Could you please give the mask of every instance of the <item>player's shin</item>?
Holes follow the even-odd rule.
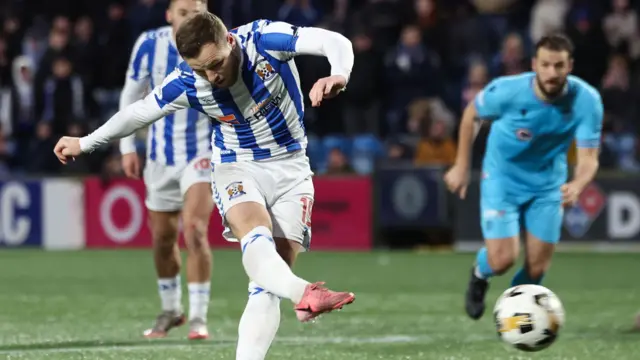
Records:
[[[529,284],[540,285],[544,277],[544,272],[539,276],[535,277],[535,278],[530,275],[526,268],[522,267],[514,276],[511,282],[511,286],[524,285]]]
[[[488,251],[486,247],[483,247],[477,252],[475,266],[475,276],[481,279],[487,279],[493,276],[494,272],[489,263],[488,255]]]
[[[192,320],[196,318],[206,320],[210,295],[210,277],[212,266],[211,252],[208,245],[207,236],[207,231],[205,223],[187,220],[188,224],[185,227],[185,241],[187,244],[187,272],[189,295],[189,319]]]
[[[278,253],[270,230],[264,226],[259,226],[250,231],[245,237],[241,239],[242,259],[243,265],[248,276],[252,280],[265,290],[278,296],[290,299],[296,304],[301,300],[308,282],[298,277],[293,273],[288,265]]]
[[[275,295],[258,286],[255,282],[251,282],[249,286],[249,298],[239,324],[238,333],[238,341],[236,355],[236,360],[262,360],[265,358],[269,348],[278,330],[280,322],[280,299]]]

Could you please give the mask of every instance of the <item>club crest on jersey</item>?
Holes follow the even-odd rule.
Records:
[[[232,200],[246,194],[244,190],[243,184],[240,180],[239,182],[234,182],[230,184],[226,187],[226,191],[229,197],[229,200]]]
[[[264,61],[256,65],[256,72],[259,77],[264,81],[266,81],[272,78],[276,73],[275,69],[273,67],[269,62],[265,61]]]
[[[530,130],[526,129],[520,129],[516,130],[516,135],[519,140],[524,141],[529,141],[531,140],[533,136]]]

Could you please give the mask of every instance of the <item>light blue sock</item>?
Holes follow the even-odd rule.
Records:
[[[520,268],[518,272],[514,275],[511,282],[511,286],[523,285],[530,284],[540,285],[544,277],[544,274],[537,279],[532,279],[529,275],[525,268],[523,267],[524,268]]]
[[[478,252],[476,258],[476,265],[475,270],[476,276],[483,279],[487,279],[493,276],[494,273],[488,262],[488,253],[486,247],[482,247]]]

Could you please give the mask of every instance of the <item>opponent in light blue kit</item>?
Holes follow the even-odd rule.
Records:
[[[595,89],[577,77],[568,75],[572,67],[572,44],[563,36],[555,35],[542,38],[537,45],[532,65],[534,72],[499,78],[490,83],[466,109],[462,120],[456,165],[444,176],[450,190],[464,197],[469,176],[470,152],[474,137],[474,130],[478,120],[490,121],[492,125],[484,158],[481,185],[481,224],[486,246],[478,252],[466,295],[466,311],[471,318],[478,319],[483,315],[485,307],[484,299],[488,286],[488,278],[506,272],[516,260],[519,252],[519,237],[521,224],[526,230],[526,263],[513,278],[512,285],[539,284],[549,266],[554,249],[560,237],[564,206],[573,204],[583,189],[592,179],[597,171],[603,109],[601,98]],[[568,170],[566,154],[574,139],[578,148],[578,162],[574,178],[566,183]]]

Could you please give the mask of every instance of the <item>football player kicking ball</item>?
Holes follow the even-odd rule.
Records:
[[[240,241],[243,266],[249,278],[249,299],[239,325],[239,335],[236,360],[264,359],[280,323],[280,297],[292,300],[299,321],[306,321],[354,302],[354,293],[329,291],[319,283],[310,283],[294,275],[290,268],[299,252],[309,246],[311,234],[310,223],[314,194],[311,170],[305,152],[307,141],[303,124],[304,108],[298,73],[293,59],[295,55],[304,54],[325,56],[331,65],[331,76],[318,80],[309,94],[313,106],[319,106],[324,99],[333,97],[345,88],[352,69],[354,56],[351,43],[340,34],[317,28],[300,28],[286,23],[261,20],[228,31],[220,19],[209,13],[198,13],[184,22],[176,34],[177,49],[185,61],[145,98],[125,108],[94,132],[83,138],[62,137],[53,151],[62,163],[66,163],[69,157],[79,156],[115,139],[121,138],[174,112],[186,108],[193,108],[208,115],[215,121],[213,133],[212,178],[213,197],[226,225],[225,236],[229,241]]]
[[[210,133],[211,125],[207,116],[193,109],[185,109],[169,115],[152,124],[148,130],[146,167],[143,171],[147,194],[145,203],[148,209],[153,241],[155,267],[158,278],[158,289],[161,300],[162,310],[153,327],[144,332],[144,336],[150,338],[165,337],[170,329],[183,324],[186,320],[182,310],[180,268],[181,262],[180,251],[177,243],[179,218],[182,213],[185,242],[187,246],[187,274],[189,297],[189,339],[205,339],[209,336],[206,322],[210,295],[211,257],[207,234],[210,215],[213,208],[210,184],[210,158],[211,154]],[[166,13],[167,19],[171,25],[148,31],[140,35],[134,47],[120,101],[120,110],[144,97],[155,84],[160,84],[182,61],[175,46],[174,36],[181,23],[191,14],[206,10],[206,0],[171,0]],[[129,178],[140,178],[140,165],[135,146],[135,134],[120,139],[123,169]]]
[[[492,121],[483,163],[480,206],[481,212],[481,226],[486,245],[477,254],[475,265],[472,269],[466,295],[466,312],[473,319],[479,319],[485,311],[485,297],[490,277],[504,273],[513,265],[519,253],[520,223],[526,228],[525,263],[512,280],[512,285],[529,284],[540,284],[550,264],[554,249],[560,237],[564,206],[573,204],[587,184],[592,180],[599,166],[598,159],[603,113],[602,101],[597,91],[579,78],[569,75],[573,62],[571,41],[561,35],[545,36],[537,43],[532,61],[533,72],[498,78],[487,85],[465,109],[460,127],[458,153],[455,165],[444,175],[448,189],[464,198],[469,179],[469,167],[476,123],[480,120]],[[572,180],[567,183],[567,150],[575,138],[577,145],[577,166]]]

